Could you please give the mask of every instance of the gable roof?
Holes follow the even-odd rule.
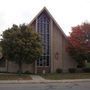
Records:
[[[67,37],[60,26],[59,25],[50,13],[46,7],[44,7],[34,18],[29,24],[30,26],[38,16],[44,11],[46,11],[49,16],[54,22],[59,29],[62,33],[65,38],[67,39]]]

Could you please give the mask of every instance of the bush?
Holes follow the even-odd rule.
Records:
[[[82,71],[86,73],[90,73],[90,68],[83,68]]]
[[[64,71],[62,69],[58,68],[57,70],[56,68],[56,73],[62,73]]]
[[[67,70],[71,73],[75,73],[76,72],[76,68],[70,68]]]
[[[25,71],[24,74],[31,74],[31,72],[29,71]]]
[[[23,73],[18,70],[16,73],[17,74],[21,74]]]

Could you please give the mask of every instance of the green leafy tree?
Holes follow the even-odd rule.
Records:
[[[3,53],[7,59],[8,60],[13,61],[17,63],[19,67],[19,71],[21,74],[22,70],[22,64],[24,63],[28,64],[32,63],[40,57],[42,52],[40,51],[42,51],[41,42],[39,35],[30,28],[24,24],[23,25],[17,26],[18,25],[13,25],[12,27],[8,29],[3,32],[1,41],[1,45],[3,49]]]

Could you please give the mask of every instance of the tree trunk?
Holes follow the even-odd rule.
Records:
[[[18,71],[20,72],[18,72],[20,76],[22,73],[22,61],[20,59],[18,63],[19,70]]]

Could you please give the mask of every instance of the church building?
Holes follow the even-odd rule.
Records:
[[[42,50],[42,56],[32,64],[24,64],[23,67],[23,72],[28,71],[30,71],[32,73],[52,73],[56,72],[57,69],[61,69],[65,72],[67,72],[69,68],[74,68],[78,65],[77,64],[71,57],[66,50],[66,47],[68,43],[67,37],[61,28],[53,17],[47,9],[45,6],[36,16],[28,25],[30,27],[34,30],[40,35],[43,47]],[[17,64],[14,63],[9,61],[8,63],[6,60],[6,64],[5,67],[0,67],[0,71],[17,72],[18,68]]]

